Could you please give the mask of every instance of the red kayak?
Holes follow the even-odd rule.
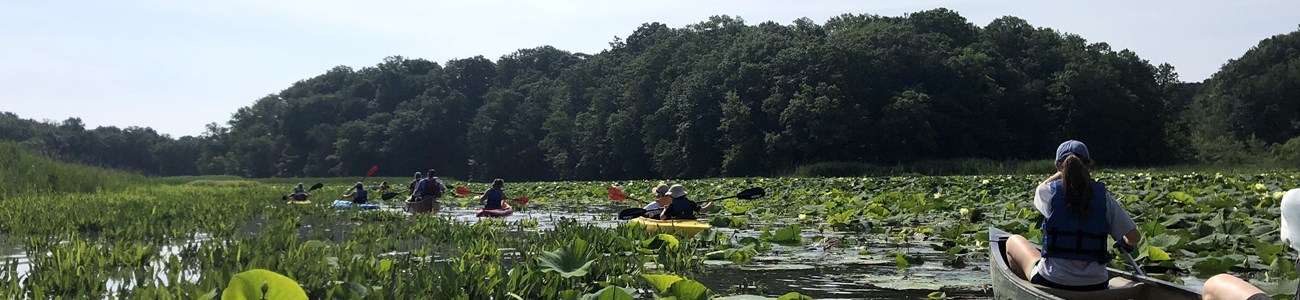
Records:
[[[479,210],[476,215],[478,217],[505,217],[510,215],[514,212],[512,207],[505,205],[502,209],[492,210]]]

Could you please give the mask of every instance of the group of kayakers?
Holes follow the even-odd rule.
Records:
[[[647,204],[644,208],[646,212],[643,217],[662,220],[673,219],[696,219],[695,213],[705,213],[712,204],[712,201],[702,205],[689,199],[683,185],[678,184],[674,184],[670,186],[665,182],[660,182],[651,192],[655,200]]]
[[[424,201],[436,201],[443,196],[447,188],[444,181],[435,175],[435,169],[429,169],[426,173],[422,174],[419,172],[415,172],[413,181],[408,185],[409,191],[409,197],[407,201],[411,202]]]
[[[1114,246],[1127,251],[1142,240],[1141,234],[1132,218],[1108,191],[1104,184],[1093,179],[1091,173],[1094,162],[1086,145],[1080,141],[1070,140],[1059,144],[1055,154],[1056,172],[1037,185],[1033,193],[1033,204],[1043,215],[1041,250],[1023,236],[1013,235],[1006,243],[1008,264],[1016,275],[1032,283],[1059,289],[1079,291],[1108,289],[1109,275],[1106,265],[1111,259],[1109,238],[1116,241]],[[654,200],[646,205],[642,217],[653,219],[695,219],[697,213],[705,213],[712,205],[711,201],[702,205],[689,199],[684,185],[661,182],[651,190]],[[1212,278],[1205,283],[1204,296],[1208,299],[1268,299],[1267,295],[1255,287],[1231,275],[1222,274]],[[416,173],[410,185],[410,201],[435,201],[445,193],[447,187],[431,168],[426,174]],[[495,179],[490,189],[484,192],[478,199],[485,210],[509,209],[502,179]],[[366,203],[367,193],[359,181],[352,192],[343,196],[352,198],[355,203]],[[294,200],[305,200],[309,193],[299,182],[291,196]],[[386,181],[380,188],[387,188]]]

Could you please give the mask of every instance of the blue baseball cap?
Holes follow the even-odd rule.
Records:
[[[1062,162],[1067,158],[1070,153],[1072,153],[1081,158],[1088,159],[1090,160],[1089,152],[1087,146],[1082,142],[1075,140],[1068,140],[1059,145],[1056,151],[1056,162]]]

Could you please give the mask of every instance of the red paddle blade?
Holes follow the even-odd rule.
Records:
[[[375,165],[371,167],[366,174],[366,177],[372,176],[373,174],[377,172],[379,166]]]
[[[530,199],[526,197],[522,197],[514,199],[514,202],[521,204],[526,204],[528,203]]]
[[[626,200],[626,193],[615,187],[608,187],[608,194],[611,200],[616,201],[621,201]]]
[[[459,187],[456,187],[455,192],[459,195],[464,196],[468,196],[473,193],[467,188],[462,186],[457,186]]]

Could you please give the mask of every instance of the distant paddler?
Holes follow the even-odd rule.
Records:
[[[366,204],[368,200],[368,193],[365,188],[362,182],[357,182],[354,186],[353,190],[349,193],[342,196],[345,199],[351,198],[353,203],[358,204]]]

